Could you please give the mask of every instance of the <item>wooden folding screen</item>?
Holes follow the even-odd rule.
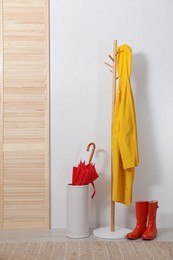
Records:
[[[0,0],[0,229],[49,228],[49,55],[48,0]]]

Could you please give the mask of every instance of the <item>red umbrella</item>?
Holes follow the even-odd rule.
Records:
[[[80,162],[77,167],[73,167],[72,180],[72,185],[87,185],[90,183],[91,183],[94,189],[94,194],[93,192],[92,198],[93,198],[96,192],[94,184],[94,180],[98,178],[99,177],[96,171],[95,166],[95,165],[91,163],[92,159],[95,149],[95,145],[94,143],[90,143],[87,147],[87,151],[89,151],[90,146],[92,145],[93,147],[89,160],[89,162],[86,166],[85,162]]]

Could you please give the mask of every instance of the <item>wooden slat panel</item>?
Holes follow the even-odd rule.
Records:
[[[2,229],[3,225],[3,9],[2,0],[0,0],[0,229]]]
[[[38,0],[4,0],[3,12],[4,22],[4,100],[3,104],[4,128],[4,140],[3,144],[4,156],[4,212],[3,227],[6,229],[11,228],[49,228],[49,73],[48,16],[48,1]]]
[[[4,178],[4,228],[23,228],[27,225],[31,225],[32,228],[43,227],[45,224],[45,213],[46,209],[45,200],[46,193],[45,192],[45,180],[44,176],[45,166],[45,153],[42,151],[34,149],[35,150],[19,151],[9,151],[4,153],[4,167],[5,171]]]

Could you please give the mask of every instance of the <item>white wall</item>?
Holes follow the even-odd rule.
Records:
[[[103,61],[109,61],[108,54],[112,54],[112,47],[113,39],[118,39],[119,44],[126,43],[132,47],[133,53],[132,76],[132,87],[135,99],[138,129],[140,160],[140,165],[136,170],[135,180],[133,192],[133,204],[129,207],[121,205],[116,205],[116,225],[123,226],[133,226],[135,222],[135,201],[143,199],[148,200],[159,200],[158,221],[158,227],[173,227],[173,140],[173,14],[173,0],[153,0],[149,1],[127,0],[91,0],[87,1],[81,0],[50,0],[51,22],[50,34],[51,38],[51,148],[52,224],[52,228],[64,228],[66,224],[66,184],[70,182],[72,166],[77,164],[80,159],[88,160],[89,155],[85,150],[88,143],[92,141],[96,142],[97,150],[94,159],[100,178],[95,182],[97,191],[96,197],[91,201],[90,226],[95,227],[109,225],[110,213],[110,173],[111,105],[111,74]]]

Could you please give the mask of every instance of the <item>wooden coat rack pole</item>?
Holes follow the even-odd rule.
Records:
[[[94,236],[101,238],[108,239],[112,239],[112,240],[125,238],[127,233],[131,232],[131,230],[126,228],[122,228],[116,227],[115,229],[115,203],[116,202],[112,201],[113,181],[113,177],[112,158],[112,152],[111,155],[111,217],[111,222],[109,227],[101,227],[94,230],[93,231]],[[114,40],[113,43],[113,56],[109,55],[108,55],[111,60],[113,63],[113,65],[108,64],[110,63],[105,62],[105,65],[112,69],[110,70],[113,74],[112,75],[112,123],[113,121],[113,116],[116,99],[116,81],[118,77],[116,76],[117,74],[117,58],[118,50],[116,53],[117,47],[117,40]]]
[[[116,54],[117,44],[117,40],[114,40],[113,43],[113,67],[112,84],[112,123],[113,121],[113,117],[115,104],[116,98],[116,67],[117,63]],[[115,230],[115,202],[113,201],[112,200],[113,181],[113,177],[112,160],[112,152],[111,155],[111,231],[114,232]]]

